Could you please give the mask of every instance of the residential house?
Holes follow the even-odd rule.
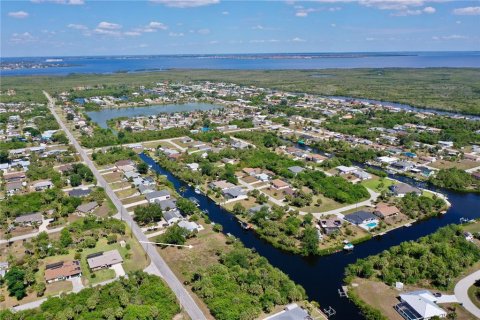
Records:
[[[90,188],[85,189],[77,188],[78,189],[73,189],[69,191],[68,190],[68,195],[72,197],[85,197],[89,195],[92,191]]]
[[[331,218],[327,219],[322,219],[318,222],[321,228],[326,235],[330,235],[331,234],[339,231],[342,225],[342,221],[337,218]]]
[[[394,307],[397,311],[404,319],[409,320],[427,320],[437,318],[445,318],[448,313],[437,305],[438,298],[431,293],[430,291],[426,290],[419,290],[402,294],[401,293],[399,297],[400,303]]]
[[[163,212],[171,211],[172,210],[176,210],[177,208],[175,199],[168,199],[164,200],[155,200],[155,203],[160,206]]]
[[[235,187],[235,185],[231,183],[226,181],[227,180],[222,180],[218,181],[212,182],[208,186],[212,189],[219,189],[223,191],[224,190],[229,189]]]
[[[170,225],[172,225],[179,222],[180,221],[182,221],[183,217],[179,211],[180,210],[170,210],[168,211],[163,213],[164,220]]]
[[[286,306],[283,310],[268,317],[263,320],[307,320],[312,319],[307,310],[306,310],[294,303],[291,304]]]
[[[178,224],[178,226],[183,228],[189,231],[190,232],[196,231],[200,231],[204,229],[203,226],[200,225],[192,221],[181,220]]]
[[[4,277],[7,272],[8,272],[9,268],[9,263],[7,262],[0,262],[0,278]]]
[[[43,221],[43,217],[41,213],[32,213],[30,214],[22,215],[15,218],[14,222],[19,225],[26,226],[31,226],[35,224],[41,224]]]
[[[115,166],[116,166],[118,170],[120,170],[124,172],[133,171],[135,170],[135,163],[131,160],[120,160],[116,162],[115,161]]]
[[[389,187],[392,192],[398,197],[402,197],[409,193],[414,193],[421,196],[422,192],[421,190],[417,188],[404,183],[400,183],[400,184],[393,185]]]
[[[339,172],[340,175],[351,174],[359,169],[355,168],[357,167],[349,166],[337,166],[336,168]]]
[[[158,191],[148,192],[145,196],[148,202],[153,203],[155,202],[167,200],[171,198],[171,197],[170,193],[166,190],[160,190],[162,191]]]
[[[272,180],[271,184],[273,188],[273,189],[278,190],[282,190],[286,189],[290,187],[288,183],[282,180],[278,179],[273,179],[275,180]]]
[[[288,168],[289,171],[296,175],[299,173],[300,173],[305,170],[305,169],[299,166],[293,166]]]
[[[370,212],[365,211],[361,210],[347,215],[343,218],[347,221],[353,224],[358,225],[365,224],[371,222],[378,221],[378,220],[377,216],[376,216]]]
[[[225,199],[229,200],[232,199],[242,199],[247,197],[246,192],[245,190],[238,186],[239,187],[235,187],[227,189],[222,190],[223,196],[224,194]]]
[[[3,175],[4,180],[7,182],[21,181],[25,179],[26,177],[26,176],[25,172],[21,171],[17,172],[7,173]]]
[[[408,161],[399,161],[392,163],[390,166],[394,169],[405,172],[410,170],[416,166],[412,163]]]
[[[93,201],[91,202],[79,205],[77,208],[77,211],[84,214],[91,212],[96,208],[98,207],[98,203],[95,201]]]
[[[111,251],[95,253],[87,256],[87,263],[91,271],[96,271],[105,268],[109,268],[114,265],[123,263],[123,259],[118,251],[119,250],[111,250]]]
[[[33,184],[32,186],[35,190],[36,191],[40,191],[44,190],[49,189],[53,186],[53,183],[49,180],[45,180],[43,181],[39,181]]]
[[[140,184],[138,187],[139,192],[143,195],[154,192],[155,190],[153,186],[146,185],[144,184]]]
[[[378,203],[373,213],[380,218],[384,219],[387,218],[391,217],[396,216],[400,214],[400,210],[395,206],[385,203]]]
[[[367,180],[372,178],[371,174],[362,170],[355,170],[354,172],[353,170],[353,175],[359,179],[362,180]]]
[[[23,189],[23,182],[19,181],[15,181],[11,182],[8,182],[6,185],[6,189],[7,195],[13,195],[19,192]]]
[[[80,277],[82,274],[80,262],[79,260],[75,260],[69,261],[64,262],[64,261],[46,265],[45,271],[44,278],[47,283],[50,283],[58,281],[67,280],[76,277]]]

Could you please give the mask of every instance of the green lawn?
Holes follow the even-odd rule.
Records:
[[[480,288],[474,285],[472,285],[468,290],[468,295],[471,301],[479,308],[480,308],[480,297],[479,297],[475,294],[477,290],[480,290]]]
[[[477,221],[477,222],[465,225],[462,226],[462,229],[468,232],[469,232],[473,233],[480,232],[480,222]]]
[[[371,178],[373,179],[366,180],[361,182],[362,185],[376,192],[378,192],[387,191],[389,187],[395,184],[396,184],[396,182],[390,179],[382,178]]]

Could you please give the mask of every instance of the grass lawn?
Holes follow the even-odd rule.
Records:
[[[169,247],[163,249],[159,247],[157,250],[180,280],[182,282],[190,279],[191,275],[198,270],[218,263],[217,252],[226,252],[230,249],[226,242],[226,238],[223,234],[214,232],[211,225],[202,223],[205,229],[199,233],[196,237],[189,239],[186,244],[194,247],[189,249]],[[193,298],[198,304],[208,319],[214,319],[210,314],[209,310],[205,304],[196,294],[192,293]],[[187,291],[192,292],[191,287],[187,286]]]
[[[480,166],[480,163],[475,161],[469,160],[462,160],[454,162],[450,161],[442,160],[438,160],[428,165],[434,168],[440,169],[457,168],[461,170],[465,170],[473,168],[478,167]]]
[[[122,180],[122,174],[119,172],[114,172],[112,173],[108,173],[103,175],[103,178],[107,181],[105,182],[110,183],[120,181]]]
[[[367,188],[379,193],[385,190],[385,191],[389,189],[388,188],[396,183],[395,181],[390,179],[383,178],[381,178],[376,177],[371,179],[362,181],[361,184]],[[383,182],[383,188],[381,185]]]
[[[476,295],[476,292],[480,292],[480,287],[476,286],[477,285],[472,285],[468,290],[468,295],[471,301],[479,308],[480,308],[480,297]]]
[[[313,196],[312,201],[310,206],[304,207],[299,209],[299,211],[303,211],[308,213],[323,212],[324,212],[340,208],[345,206],[349,204],[343,204],[319,194],[320,195],[317,195]],[[316,203],[319,198],[321,201],[321,205],[319,206],[315,206]]]
[[[131,183],[124,181],[120,182],[115,182],[111,184],[111,188],[114,190],[127,187],[131,187]]]
[[[477,222],[464,225],[462,225],[462,229],[465,231],[473,233],[478,232],[480,232],[480,222],[477,221]]]
[[[137,202],[141,202],[139,201],[145,200],[145,196],[143,195],[140,195],[136,196],[128,198],[121,200],[122,204],[131,204]]]
[[[248,197],[248,199],[238,200],[239,201],[230,202],[224,205],[224,206],[228,211],[232,211],[235,204],[240,203],[246,210],[261,204],[259,204],[255,202],[257,200],[253,197]]]
[[[135,189],[133,188],[129,188],[131,189],[127,189],[115,192],[117,196],[121,199],[132,196],[138,193],[139,192]]]

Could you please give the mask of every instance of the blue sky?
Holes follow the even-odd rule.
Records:
[[[286,1],[171,0],[133,1],[45,0],[21,1],[5,1],[1,0],[1,56],[50,56],[152,54],[233,53],[331,52],[480,50],[480,1],[417,0],[346,0]]]

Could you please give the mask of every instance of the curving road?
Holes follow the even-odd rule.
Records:
[[[107,195],[111,200],[119,212],[118,217],[128,223],[133,233],[141,245],[148,255],[152,263],[155,267],[151,269],[152,273],[162,277],[175,294],[181,305],[191,318],[195,320],[206,320],[206,317],[188,292],[156,250],[156,246],[151,244],[141,242],[148,242],[148,238],[144,234],[123,206],[119,199],[105,180],[86,153],[55,111],[55,101],[47,92],[42,91],[49,101],[48,107],[62,129],[85,163],[91,170],[100,186],[103,187]]]
[[[479,319],[480,319],[480,310],[470,299],[468,295],[468,289],[478,280],[480,280],[480,270],[479,270],[467,276],[458,282],[455,286],[454,292],[457,299],[462,304],[464,308]]]

